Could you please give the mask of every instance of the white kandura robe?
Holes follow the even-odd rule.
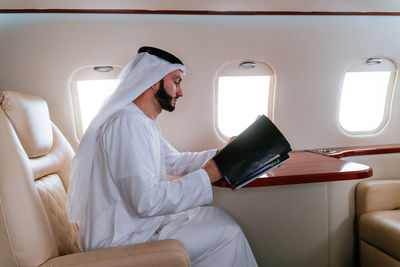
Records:
[[[162,138],[154,121],[147,117],[135,104],[131,103],[111,117],[100,129],[99,146],[96,151],[93,169],[94,178],[90,188],[86,223],[79,225],[79,246],[84,250],[118,246],[142,242],[172,238],[182,241],[188,249],[193,266],[257,266],[246,239],[239,226],[221,209],[214,207],[199,207],[212,201],[212,190],[208,175],[201,167],[215,154],[217,150],[211,150],[194,153],[180,153]],[[166,173],[170,175],[187,175],[172,181],[166,181]]]

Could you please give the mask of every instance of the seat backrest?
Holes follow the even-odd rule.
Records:
[[[69,143],[50,119],[46,102],[41,98],[21,93],[3,90],[0,94],[0,236],[0,266],[37,266],[53,257],[73,253],[79,251],[77,244],[77,226],[67,221],[65,210],[66,189],[68,188],[70,164],[74,153]]]

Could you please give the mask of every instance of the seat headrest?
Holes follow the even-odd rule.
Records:
[[[14,128],[19,139],[28,157],[31,158],[42,156],[46,154],[51,150],[53,143],[52,123],[51,123],[47,104],[44,100],[38,97],[13,91],[3,91],[0,95],[0,103],[2,108],[6,114]]]

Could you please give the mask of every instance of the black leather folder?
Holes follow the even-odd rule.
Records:
[[[280,165],[289,159],[288,154],[291,150],[290,144],[271,120],[264,115],[262,115],[230,143],[223,148],[219,153],[214,156],[214,160],[216,164],[226,180],[230,185],[233,190],[237,190],[273,168]]]

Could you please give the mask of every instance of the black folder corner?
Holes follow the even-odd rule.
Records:
[[[223,148],[219,153],[215,155],[213,159],[226,180],[230,185],[233,190],[237,190],[255,179],[266,172],[288,160],[291,149],[290,145],[283,135],[270,119],[263,114],[230,143]]]

